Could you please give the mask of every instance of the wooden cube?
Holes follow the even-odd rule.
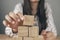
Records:
[[[24,37],[23,40],[33,40],[33,38],[31,37]]]
[[[7,40],[9,39],[10,40],[17,40],[17,37],[9,37],[11,38],[7,38]]]
[[[43,36],[41,35],[37,36],[39,37],[34,37],[34,40],[44,40]]]
[[[28,15],[24,15],[24,20],[23,25],[29,25],[30,26],[34,24],[34,16]]]
[[[18,36],[23,37],[24,36],[28,36],[28,27],[24,26],[19,26],[18,29]]]
[[[22,40],[22,37],[18,37],[17,40]]]
[[[9,38],[9,40],[17,40],[17,38]]]
[[[35,37],[39,35],[39,27],[35,26],[31,27],[29,27],[29,37]]]

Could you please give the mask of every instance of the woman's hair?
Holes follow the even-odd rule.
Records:
[[[45,1],[46,0],[41,0],[38,2],[38,6],[36,16],[38,16],[39,20],[39,24],[38,22],[39,26],[39,34],[41,34],[42,30],[45,30],[47,26],[46,20],[47,20],[44,7]],[[31,11],[32,11],[30,0],[24,0],[23,13],[25,15],[32,15]],[[41,24],[41,25],[40,26],[40,24]]]
[[[31,15],[32,14],[31,11],[32,11],[31,6],[30,0],[24,0],[23,10],[23,14],[26,15]]]

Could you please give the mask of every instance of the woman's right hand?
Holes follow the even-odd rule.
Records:
[[[18,32],[18,26],[22,25],[23,23],[24,17],[22,13],[18,13],[16,14],[12,12],[9,13],[9,14],[5,16],[5,20],[3,20],[3,24],[7,27],[13,28],[12,29],[13,32]]]

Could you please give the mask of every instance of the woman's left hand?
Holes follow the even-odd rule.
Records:
[[[56,37],[53,32],[43,30],[42,33],[43,36],[45,40],[56,40]]]
[[[46,40],[56,40],[56,37],[53,32],[47,32],[46,35]]]

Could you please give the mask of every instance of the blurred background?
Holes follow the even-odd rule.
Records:
[[[19,3],[23,3],[23,0],[0,0],[0,34],[4,34],[5,27],[4,26],[2,23],[3,19],[4,21],[4,17],[7,13],[8,15],[8,12],[13,11],[16,4]],[[46,2],[48,2],[50,4],[53,11],[53,16],[55,24],[57,29],[58,35],[60,35],[60,0],[46,0]]]

